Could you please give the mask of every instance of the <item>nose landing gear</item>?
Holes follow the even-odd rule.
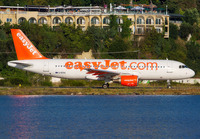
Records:
[[[167,87],[168,89],[172,88],[170,80],[167,80]]]
[[[106,83],[102,85],[102,88],[107,89],[105,88],[109,88],[109,83]]]

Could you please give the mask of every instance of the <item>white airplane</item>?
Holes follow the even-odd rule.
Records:
[[[151,59],[147,60],[141,59],[49,59],[43,56],[20,29],[11,29],[13,39],[17,55],[18,60],[8,62],[9,66],[27,71],[49,76],[70,79],[79,79],[98,80],[102,80],[106,82],[101,86],[104,88],[108,88],[110,83],[116,82],[120,83],[125,86],[137,86],[139,80],[168,80],[168,81],[172,80],[189,78],[194,76],[195,72],[187,67],[186,65],[180,62],[171,60],[155,60]]]

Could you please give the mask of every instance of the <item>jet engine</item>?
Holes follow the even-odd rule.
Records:
[[[138,76],[132,75],[124,75],[120,77],[122,78],[118,80],[114,80],[114,82],[118,82],[122,84],[120,85],[132,87],[133,86],[137,86],[138,84]]]

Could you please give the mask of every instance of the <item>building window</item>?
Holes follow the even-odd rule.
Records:
[[[82,18],[78,18],[77,20],[77,24],[85,24],[85,19],[81,17]]]
[[[110,23],[110,19],[107,17],[106,16],[103,20],[103,24],[109,24]]]
[[[18,24],[19,24],[26,21],[27,20],[23,17],[21,17],[20,19],[19,17]]]
[[[91,24],[99,24],[99,19],[97,17],[93,17],[91,20]]]
[[[156,24],[162,24],[162,19],[161,18],[157,18],[156,20]]]
[[[137,28],[137,33],[139,34],[143,34],[144,33],[144,29],[140,27]]]
[[[37,23],[36,19],[32,17],[32,18],[29,19],[29,23],[32,23],[33,24]]]
[[[39,19],[38,22],[40,24],[47,24],[47,22],[46,18],[43,17]]]
[[[168,27],[165,27],[165,31],[167,34],[168,30]]]
[[[68,24],[72,24],[73,23],[73,19],[71,17],[67,17],[65,20],[65,23]]]
[[[123,24],[123,19],[121,18],[117,18],[117,23],[119,24]]]
[[[152,28],[146,28],[146,32],[151,32]]]
[[[165,24],[168,25],[168,21],[166,17],[165,20]]]
[[[156,28],[156,30],[158,33],[162,33],[162,28]]]
[[[118,32],[122,32],[122,27],[118,27]]]
[[[144,24],[144,19],[140,17],[141,18],[137,18],[137,24]]]
[[[57,24],[61,23],[61,19],[59,17],[55,17],[53,20],[53,24]]]
[[[147,18],[146,20],[146,24],[154,24],[153,19],[151,18]]]
[[[12,22],[12,19],[11,18],[7,18],[7,22]]]

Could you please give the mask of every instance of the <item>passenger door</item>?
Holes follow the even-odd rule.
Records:
[[[49,62],[47,61],[46,60],[43,64],[43,72],[49,72]]]
[[[173,73],[173,68],[171,67],[173,67],[172,63],[168,61],[167,64],[167,73]]]

